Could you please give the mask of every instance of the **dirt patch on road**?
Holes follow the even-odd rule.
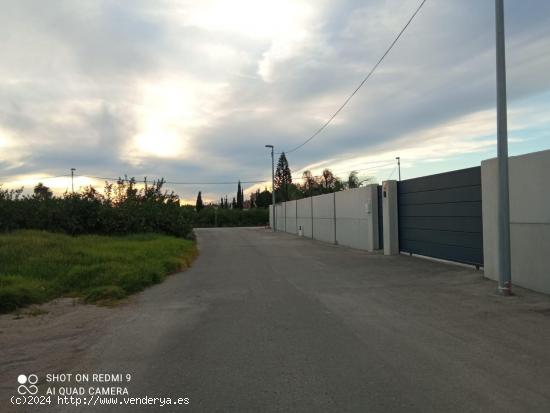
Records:
[[[104,329],[118,312],[110,308],[93,305],[82,304],[77,299],[69,298],[61,298],[42,305],[28,308],[19,313],[6,314],[0,315],[0,401],[7,408],[10,396],[16,393],[18,374],[37,374],[42,381],[47,373],[65,373],[78,361],[83,352],[101,336]],[[120,305],[127,306],[127,300]]]

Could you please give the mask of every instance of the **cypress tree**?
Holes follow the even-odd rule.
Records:
[[[244,203],[244,199],[242,190],[241,186],[241,182],[239,180],[238,184],[237,191],[236,208],[241,209],[243,209]]]
[[[278,194],[278,201],[282,201],[284,202],[289,200],[289,188],[292,183],[292,178],[291,173],[285,153],[281,153],[281,154],[277,164],[277,168],[275,174],[275,185],[276,197]]]
[[[198,194],[196,201],[196,211],[199,212],[204,208],[204,205],[202,200],[201,191],[199,191]]]

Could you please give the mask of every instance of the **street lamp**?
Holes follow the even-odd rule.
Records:
[[[76,170],[76,168],[72,168],[70,169],[71,173],[71,179],[72,193],[74,193],[74,173]]]
[[[275,203],[275,199],[274,178],[274,146],[272,145],[265,145],[266,148],[270,148],[271,150],[272,170],[272,203],[273,223],[273,231],[276,231],[276,220]]]
[[[398,173],[399,181],[401,181],[401,176],[400,161],[400,157],[396,157],[398,169]]]
[[[509,187],[508,154],[507,119],[506,84],[505,55],[504,10],[503,0],[495,0],[496,40],[496,63],[497,93],[497,140],[498,186],[497,185],[499,203],[498,214],[498,263],[499,279],[498,292],[503,295],[511,295],[510,230]]]

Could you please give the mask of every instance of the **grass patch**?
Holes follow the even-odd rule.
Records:
[[[148,286],[160,282],[169,274],[187,267],[196,254],[195,242],[189,240],[156,234],[145,234],[115,237],[111,236],[85,235],[76,237],[39,231],[22,230],[0,236],[0,312],[10,312],[31,304],[38,304],[60,296],[71,295],[84,298],[88,302],[111,302],[143,289]]]

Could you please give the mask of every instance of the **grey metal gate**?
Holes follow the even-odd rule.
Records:
[[[402,181],[398,183],[399,242],[401,251],[479,266],[483,265],[482,214],[481,201],[481,167],[465,169]]]

